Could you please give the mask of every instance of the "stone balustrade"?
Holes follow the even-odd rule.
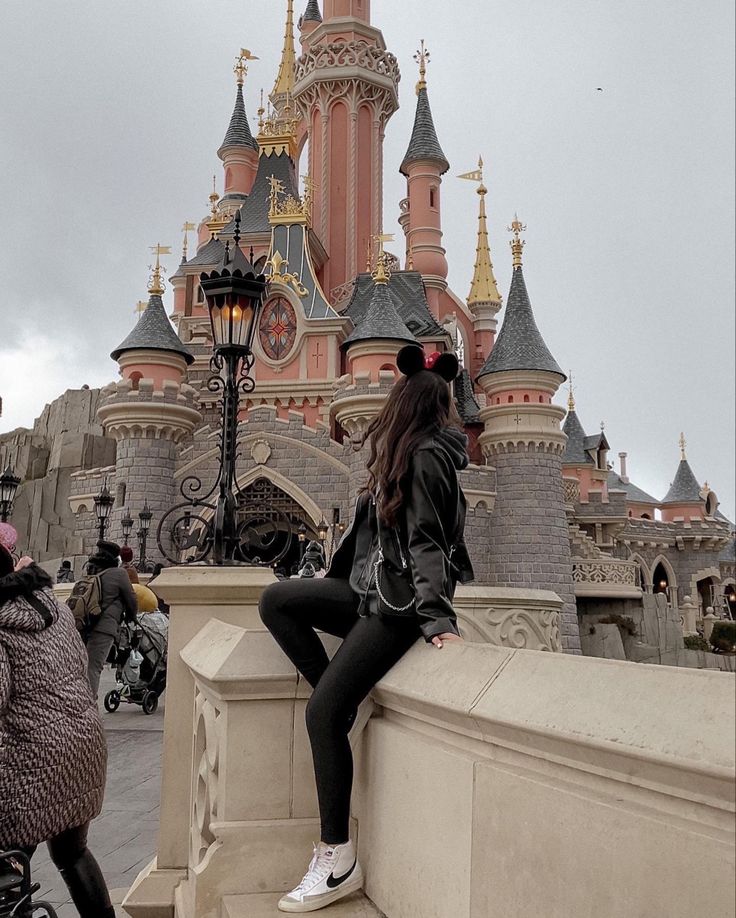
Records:
[[[621,560],[604,556],[596,559],[587,559],[573,558],[573,579],[576,597],[610,597],[638,599],[643,594],[637,583],[637,567],[635,562]]]

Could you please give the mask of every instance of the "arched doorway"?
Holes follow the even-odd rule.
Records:
[[[715,609],[718,604],[716,596],[716,585],[713,577],[707,577],[697,581],[697,589],[699,606],[703,613],[707,608],[711,607]]]
[[[730,615],[731,620],[736,620],[736,583],[730,582],[724,586],[724,597],[725,601],[724,604]]]
[[[655,595],[663,593],[671,604],[676,599],[676,584],[673,571],[669,565],[662,558],[655,564],[652,575],[652,590]]]
[[[242,528],[241,552],[245,560],[257,563],[270,563],[274,559],[278,559],[278,565],[287,576],[297,571],[300,562],[304,543],[320,538],[309,516],[296,500],[266,477],[259,477],[240,491],[237,507],[237,521]]]

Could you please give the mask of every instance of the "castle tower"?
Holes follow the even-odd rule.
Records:
[[[277,77],[272,91],[269,97],[277,113],[282,115],[286,108],[291,106],[295,82],[296,56],[294,37],[294,0],[287,0],[287,14],[283,49]]]
[[[295,97],[308,126],[309,150],[309,173],[315,185],[313,226],[330,258],[325,268],[324,287],[329,298],[333,291],[353,280],[364,264],[371,238],[382,230],[383,174],[383,147],[386,124],[398,107],[398,84],[400,77],[396,58],[387,51],[382,32],[370,25],[370,0],[327,0],[324,7],[324,20],[311,30],[318,8],[310,3],[307,33],[302,29],[304,53],[297,65]]]
[[[562,478],[562,456],[567,439],[560,429],[565,410],[552,404],[552,398],[566,378],[547,347],[537,327],[524,280],[522,265],[523,242],[519,234],[526,228],[516,219],[513,225],[514,270],[505,319],[497,341],[478,378],[487,402],[480,415],[485,427],[479,442],[489,464],[497,469],[497,498],[489,533],[491,582],[506,586],[555,590],[565,602],[561,626],[563,646],[569,651],[578,653],[580,646],[572,572],[571,552]]]
[[[169,322],[162,300],[164,290],[160,257],[166,250],[156,245],[156,262],[149,288],[149,302],[132,332],[110,355],[120,365],[122,380],[103,389],[104,400],[97,413],[106,435],[116,439],[116,504],[112,514],[110,531],[113,536],[120,531],[120,522],[127,508],[135,518],[146,502],[154,515],[148,557],[156,560],[154,536],[159,520],[176,502],[175,473],[177,446],[202,420],[196,405],[196,391],[184,381],[188,367],[195,359],[184,346]]]
[[[715,514],[718,504],[714,493],[709,488],[701,486],[694,474],[687,458],[684,432],[680,438],[681,457],[675,476],[667,494],[662,501],[661,508],[662,520],[666,522],[683,522],[700,521]]]
[[[475,348],[473,353],[469,355],[469,369],[472,377],[477,376],[487,355],[491,352],[495,340],[497,328],[497,314],[502,309],[503,299],[498,289],[491,257],[487,220],[486,199],[488,192],[483,180],[483,161],[480,157],[477,171],[460,176],[461,178],[479,182],[477,192],[480,198],[476,257],[473,277],[467,303],[473,317]]]
[[[258,145],[252,135],[248,121],[243,94],[243,86],[248,70],[248,61],[254,59],[250,52],[243,48],[236,62],[234,70],[237,84],[235,106],[227,132],[217,155],[222,160],[224,168],[224,202],[240,205],[251,191],[258,166]]]
[[[610,447],[603,430],[592,436],[587,435],[577,413],[572,383],[571,381],[568,402],[568,411],[563,427],[563,433],[568,437],[562,459],[563,470],[567,479],[576,478],[579,486],[579,500],[583,503],[589,503],[592,494],[602,503],[608,503],[608,482],[609,478],[608,455]]]
[[[407,263],[422,274],[427,290],[427,296],[434,315],[439,318],[439,295],[447,289],[448,264],[442,243],[441,190],[442,177],[450,167],[440,145],[434,125],[427,89],[426,68],[430,56],[422,41],[420,51],[415,55],[420,67],[420,78],[417,84],[417,105],[414,126],[410,142],[399,171],[407,178],[407,196],[401,221],[407,238]]]
[[[320,10],[319,4],[319,0],[309,0],[304,15],[300,18],[299,25],[301,36],[303,50],[309,41],[309,37],[323,20]]]

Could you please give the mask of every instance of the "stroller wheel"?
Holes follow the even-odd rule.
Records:
[[[142,709],[145,715],[152,715],[157,710],[158,704],[158,696],[153,692],[146,692],[142,701]]]
[[[117,711],[121,702],[121,697],[119,691],[115,690],[112,690],[107,693],[104,699],[104,707],[109,713],[113,713]]]

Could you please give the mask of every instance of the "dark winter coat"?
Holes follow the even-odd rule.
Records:
[[[107,752],[101,721],[87,681],[87,657],[69,608],[58,602],[49,586],[49,578],[35,565],[0,579],[0,848],[35,845],[95,818],[101,810],[105,785]],[[29,593],[46,608],[46,620],[25,598]]]
[[[349,579],[353,590],[362,596],[361,614],[399,615],[416,617],[427,642],[441,633],[458,633],[457,620],[452,603],[457,583],[472,581],[473,571],[464,540],[466,502],[456,474],[468,465],[467,438],[459,431],[448,429],[441,431],[421,444],[413,456],[404,486],[405,500],[397,526],[388,530],[379,524],[372,496],[365,494],[358,502],[354,520],[337,549],[328,576]],[[380,577],[380,595],[376,585],[376,577]],[[379,551],[383,559],[378,570]]]
[[[96,633],[116,636],[123,620],[134,621],[138,608],[137,599],[127,572],[123,567],[114,567],[103,571],[99,576],[101,587],[101,606],[102,612],[93,628]]]

